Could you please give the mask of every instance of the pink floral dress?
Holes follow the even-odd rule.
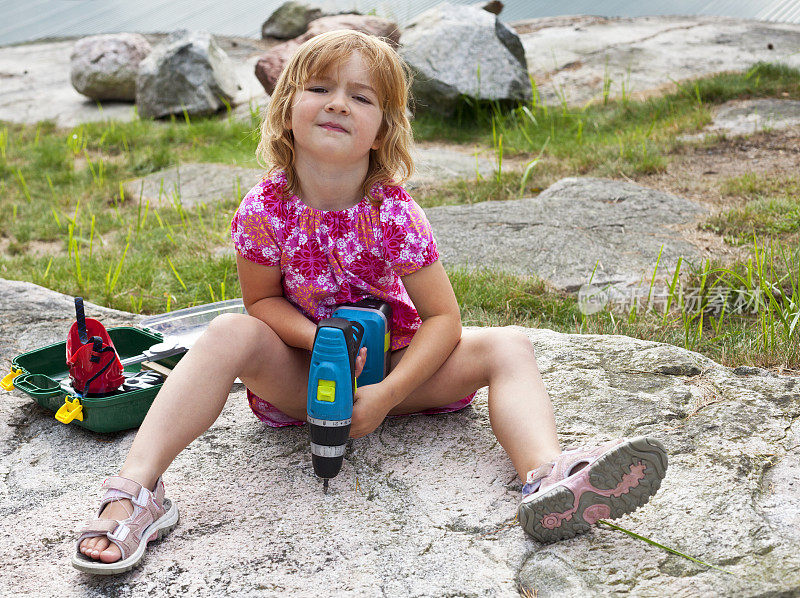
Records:
[[[374,206],[366,196],[353,207],[339,211],[323,211],[306,206],[297,195],[282,199],[286,178],[284,173],[276,173],[263,179],[244,197],[232,221],[231,236],[237,252],[250,261],[261,265],[281,267],[283,292],[287,300],[313,322],[329,317],[339,304],[357,301],[367,296],[378,297],[392,305],[391,351],[406,347],[422,322],[400,278],[434,262],[440,257],[432,231],[424,212],[401,186],[376,186],[371,194],[382,202]],[[271,426],[298,425],[305,423],[291,418],[248,390],[249,404],[258,417]],[[423,413],[443,413],[460,409],[472,401],[474,393],[452,404]]]

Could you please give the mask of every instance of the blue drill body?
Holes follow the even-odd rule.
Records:
[[[356,357],[362,345],[367,347],[367,361],[357,382],[363,386],[380,382],[389,371],[391,306],[383,301],[367,298],[356,303],[342,305],[334,311],[333,317],[320,321],[317,328],[311,359],[307,397],[307,411],[311,442],[312,461],[316,475],[324,479],[327,489],[327,480],[336,476],[340,471],[352,420],[354,398],[357,386],[354,374]]]

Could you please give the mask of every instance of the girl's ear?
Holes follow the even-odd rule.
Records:
[[[292,131],[292,126],[291,122],[292,118],[291,112],[291,108],[287,110],[286,109],[284,116],[283,126],[284,130]]]
[[[372,150],[378,150],[382,146],[388,127],[386,120],[384,119],[380,127],[373,144],[371,147]]]

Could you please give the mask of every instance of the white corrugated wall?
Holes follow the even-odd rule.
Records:
[[[0,0],[0,45],[50,37],[73,36],[122,31],[163,32],[184,28],[204,30],[219,34],[259,38],[261,24],[284,0],[110,0]],[[571,0],[503,0],[505,5],[501,18],[510,21],[546,16],[581,14],[601,14],[605,16],[637,16],[670,14],[726,16],[795,23],[800,23],[800,0],[671,0],[667,2],[660,0]],[[439,0],[323,0],[317,3],[330,8],[357,8],[363,13],[371,11],[404,23],[434,4]],[[471,4],[476,0],[448,0],[455,4]]]

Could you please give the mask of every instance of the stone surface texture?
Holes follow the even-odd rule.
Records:
[[[99,100],[135,101],[136,81],[139,64],[151,51],[152,47],[143,35],[132,33],[121,33],[92,36],[76,41],[70,56],[70,80],[76,91],[92,99]]]
[[[414,162],[415,172],[405,185],[412,195],[420,187],[431,186],[445,181],[459,179],[475,179],[479,175],[485,179],[493,175],[495,167],[495,162],[487,156],[486,152],[471,153],[457,147],[441,145],[434,143],[427,143],[423,145],[415,145],[412,151],[412,155]]]
[[[700,206],[686,199],[631,183],[603,179],[581,178],[566,178],[554,184],[536,197],[515,200],[430,208],[425,211],[435,232],[443,262],[449,265],[503,270],[517,274],[538,276],[557,288],[573,291],[589,281],[594,270],[593,283],[628,282],[652,275],[660,252],[659,273],[669,273],[680,257],[689,262],[698,255],[697,249],[670,230],[670,226],[692,222],[706,212]]]
[[[181,509],[181,523],[168,537],[151,545],[141,568],[114,578],[90,578],[68,565],[76,530],[98,505],[101,481],[120,467],[135,432],[101,435],[60,423],[21,391],[6,392],[0,407],[0,545],[3,555],[0,595],[77,596],[407,596],[518,597],[522,587],[541,596],[788,596],[800,593],[799,459],[800,380],[756,370],[737,373],[696,354],[670,346],[618,336],[583,336],[522,328],[536,348],[538,363],[552,398],[562,443],[594,442],[625,435],[650,434],[662,439],[670,454],[670,468],[659,492],[646,506],[616,522],[623,527],[732,572],[733,576],[697,564],[605,527],[566,542],[543,546],[527,538],[514,519],[521,483],[490,429],[485,388],[471,407],[454,414],[390,419],[373,434],[350,443],[342,471],[324,495],[311,467],[306,429],[268,429],[249,413],[242,386],[235,386],[218,421],[175,460],[165,476],[167,494]],[[25,283],[0,280],[0,355],[6,368],[14,355],[64,339],[73,315],[72,298]],[[87,314],[111,326],[137,323],[139,317],[86,304]]]
[[[190,115],[202,115],[211,114],[232,103],[233,98],[242,88],[236,76],[236,70],[232,62],[210,34],[205,32],[178,31],[170,35],[164,43],[158,46],[140,63],[136,86],[136,104],[140,114],[146,117],[164,117],[172,114],[181,115],[185,111]]]
[[[396,23],[379,17],[354,14],[326,16],[312,21],[305,33],[293,39],[278,45],[266,52],[258,61],[255,68],[256,76],[263,86],[267,93],[271,95],[279,77],[289,59],[302,43],[320,34],[341,29],[347,29],[354,30],[386,39],[396,46],[400,37],[399,30]]]
[[[625,18],[608,18],[587,16],[541,18],[515,23],[524,47],[529,70],[536,80],[541,101],[548,104],[561,103],[563,97],[570,105],[602,100],[605,85],[611,97],[662,90],[677,81],[705,76],[724,71],[743,71],[759,61],[779,62],[796,67],[800,67],[800,25],[706,16],[668,16]]]
[[[404,29],[400,41],[400,54],[414,71],[413,94],[418,110],[451,111],[459,97],[464,95],[485,100],[527,100],[532,96],[522,43],[516,33],[492,14],[476,7],[451,5],[443,3],[419,15]]]
[[[800,101],[792,100],[768,99],[759,99],[755,100],[731,101],[721,106],[715,115],[712,123],[705,131],[712,133],[724,133],[730,135],[747,135],[766,130],[782,130],[800,126]]]

